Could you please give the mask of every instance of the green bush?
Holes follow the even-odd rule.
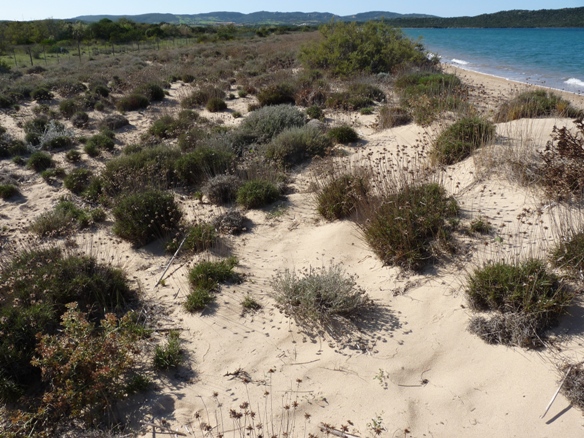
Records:
[[[128,119],[123,116],[119,114],[111,114],[106,117],[100,121],[99,125],[100,129],[104,129],[117,130],[130,124],[129,123]]]
[[[306,109],[306,115],[312,119],[320,120],[324,118],[324,113],[322,109],[318,106],[317,105],[313,105]]]
[[[295,90],[293,86],[287,83],[278,83],[280,84],[271,85],[261,90],[257,95],[258,100],[261,106],[285,104],[295,104]]]
[[[105,192],[112,197],[124,192],[132,192],[145,187],[151,187],[164,189],[172,186],[177,180],[175,173],[175,164],[181,155],[179,150],[166,146],[157,146],[139,150],[138,152],[113,158],[107,162],[101,176]]]
[[[206,108],[208,111],[213,113],[218,112],[224,111],[227,109],[227,105],[225,101],[221,98],[213,97],[214,98],[210,98],[206,104]]]
[[[318,188],[316,192],[317,208],[318,213],[326,219],[330,221],[347,218],[355,212],[359,203],[367,199],[370,191],[370,184],[368,179],[364,175],[352,174],[347,173],[336,176],[325,184]]]
[[[334,141],[341,144],[347,144],[359,141],[359,137],[356,131],[352,127],[345,125],[335,127],[331,128],[327,133],[330,138]]]
[[[353,111],[358,110],[362,108],[371,106],[374,102],[368,97],[353,95],[348,92],[337,92],[335,93],[331,93],[326,100],[325,104],[327,108],[335,109],[340,110]]]
[[[206,288],[202,287],[196,287],[191,289],[191,292],[187,295],[187,299],[184,304],[185,310],[191,313],[204,310],[208,305],[214,302],[215,296],[212,291]]]
[[[80,168],[71,171],[64,179],[64,186],[73,193],[79,195],[85,191],[89,187],[91,180],[94,178],[92,170]]]
[[[173,195],[155,190],[148,190],[143,192],[126,195],[117,200],[112,212],[115,219],[113,230],[115,234],[139,246],[149,243],[167,234],[178,226],[182,214],[174,199]]]
[[[220,174],[224,174],[229,168],[233,161],[234,156],[231,151],[224,149],[213,149],[206,147],[201,147],[178,158],[175,164],[176,174],[179,181],[189,186],[196,186],[202,183],[209,178]]]
[[[67,149],[73,146],[73,139],[67,135],[56,135],[46,139],[42,140],[42,148],[46,150],[63,149]]]
[[[65,99],[59,103],[59,110],[62,115],[66,118],[71,118],[79,109],[79,108],[76,101],[72,99]]]
[[[46,152],[42,151],[34,151],[31,155],[27,161],[27,167],[36,171],[37,172],[41,172],[51,167],[54,167],[54,163],[50,154]]]
[[[240,279],[239,275],[233,272],[233,268],[238,264],[237,258],[232,257],[217,262],[207,261],[203,261],[199,263],[190,270],[188,276],[190,285],[194,289],[200,288],[210,291],[216,289],[219,284],[228,282],[237,281]]]
[[[77,111],[71,118],[71,122],[75,128],[81,128],[86,126],[89,120],[89,117],[87,113],[83,111]]]
[[[90,312],[89,316],[93,322],[103,317],[105,312],[118,310],[134,299],[123,272],[101,263],[89,256],[67,255],[57,248],[22,251],[0,267],[0,331],[3,335],[0,339],[0,399],[7,400],[24,390],[32,388],[39,389],[40,373],[31,364],[37,342],[37,334],[55,334],[59,326],[59,320],[66,310],[66,304],[76,302],[83,311]]]
[[[212,204],[219,205],[223,205],[235,201],[237,196],[237,191],[242,183],[239,178],[233,175],[216,175],[208,180],[202,188],[201,191],[209,200]]]
[[[25,143],[19,140],[14,139],[9,133],[0,134],[0,159],[5,158],[9,158],[21,155],[25,155],[29,152],[28,148]]]
[[[263,180],[251,180],[244,183],[237,191],[237,203],[248,209],[260,208],[270,204],[279,199],[280,195],[278,188],[271,182]]]
[[[525,91],[509,101],[502,104],[495,115],[493,120],[497,123],[510,121],[522,118],[548,117],[553,116],[558,117],[575,118],[583,116],[584,112],[572,106],[569,101],[565,100],[555,93],[544,90]]]
[[[333,145],[330,138],[322,133],[320,129],[311,125],[305,125],[305,126],[287,129],[279,134],[265,147],[264,152],[265,157],[288,166],[301,163],[306,160],[316,156],[323,157]]]
[[[458,213],[458,206],[455,200],[446,196],[446,192],[442,186],[436,183],[428,183],[420,185],[407,185],[396,193],[385,194],[378,202],[369,203],[371,211],[365,211],[363,221],[360,225],[364,239],[383,262],[388,265],[396,265],[408,269],[421,270],[437,251],[436,243],[447,243],[450,237],[447,219],[456,217]]]
[[[73,231],[72,226],[83,228],[87,227],[91,221],[91,217],[87,211],[78,207],[72,202],[63,200],[58,203],[53,210],[43,213],[34,220],[30,227],[31,231],[41,236],[46,237],[63,236]]]
[[[115,141],[111,137],[104,133],[100,133],[94,135],[87,140],[85,147],[88,148],[96,149],[100,151],[105,150],[110,152],[114,150],[115,146]]]
[[[205,222],[201,222],[189,227],[186,231],[185,239],[181,251],[193,253],[199,253],[205,251],[214,247],[218,240],[217,233],[213,225]],[[167,251],[174,252],[178,249],[179,244],[177,240],[173,240],[167,247]]]
[[[184,108],[194,108],[198,106],[204,106],[208,103],[211,98],[225,99],[225,92],[218,88],[209,86],[205,86],[198,90],[193,91],[192,93],[181,101],[181,106]]]
[[[320,27],[322,38],[318,41],[301,47],[299,58],[306,68],[326,69],[339,76],[348,76],[360,72],[369,73],[394,72],[406,65],[424,66],[432,63],[427,59],[425,50],[421,45],[407,38],[402,31],[383,21],[370,21],[364,24],[340,22],[333,22]]]
[[[96,144],[94,143],[87,143],[89,144],[85,144],[83,149],[86,154],[91,157],[94,158],[100,155],[100,150]]]
[[[513,264],[502,262],[489,263],[475,270],[468,275],[466,293],[471,310],[497,312],[490,320],[480,317],[474,318],[470,330],[489,343],[499,343],[529,347],[539,346],[542,331],[556,323],[558,316],[565,312],[574,295],[565,287],[561,285],[557,277],[547,271],[545,264],[541,260],[529,259],[522,262]]]
[[[55,96],[50,91],[45,88],[41,87],[39,87],[32,91],[31,96],[33,100],[40,101],[46,101],[50,100]]]
[[[276,105],[261,108],[253,112],[241,123],[240,128],[243,133],[249,136],[248,144],[254,142],[263,143],[267,143],[284,130],[291,128],[304,126],[306,122],[304,114],[296,108],[288,105]]]
[[[19,190],[18,189],[15,185],[11,184],[0,184],[0,198],[4,200],[6,200],[19,194]]]
[[[372,306],[372,302],[367,296],[364,290],[358,287],[354,278],[346,275],[341,265],[332,265],[328,268],[310,268],[301,275],[289,270],[279,272],[272,278],[271,285],[275,291],[274,297],[279,307],[287,314],[297,319],[301,325],[316,326],[320,327],[327,326],[334,320],[351,318]]]
[[[461,161],[470,156],[473,151],[479,147],[492,140],[496,131],[495,126],[489,121],[479,117],[466,117],[452,124],[441,133],[436,140],[430,154],[433,161],[443,165],[451,165]]]
[[[153,363],[154,367],[159,370],[165,370],[179,367],[184,361],[184,355],[180,345],[179,331],[170,331],[168,337],[167,341],[165,346],[157,345],[154,354]]]
[[[150,103],[147,97],[141,94],[130,94],[132,95],[125,96],[119,99],[116,103],[116,107],[120,112],[135,111],[146,109]]]
[[[159,85],[150,83],[151,84],[146,84],[139,87],[135,90],[132,94],[144,95],[149,101],[161,101],[165,98],[165,94],[163,89]]]
[[[192,124],[199,118],[198,113],[188,110],[184,110],[179,113],[177,118],[167,115],[163,116],[154,122],[150,127],[148,131],[151,135],[162,139],[178,137],[187,133]]]

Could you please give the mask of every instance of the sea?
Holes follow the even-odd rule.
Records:
[[[584,95],[584,28],[536,28],[522,29],[488,28],[483,29],[457,28],[442,29],[434,28],[403,28],[404,33],[414,41],[421,37],[421,42],[428,51],[439,56],[442,63],[451,64],[464,69],[492,75],[515,81],[538,85]]]

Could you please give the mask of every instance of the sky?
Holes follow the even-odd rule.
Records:
[[[329,12],[339,15],[349,15],[361,12],[378,11],[404,13],[419,13],[435,15],[443,17],[470,16],[514,9],[525,9],[529,10],[571,8],[584,6],[584,0],[494,0],[474,2],[467,0],[384,0],[362,0],[358,1],[336,0],[297,0],[293,1],[255,0],[217,0],[211,1],[167,0],[163,1],[143,0],[99,0],[95,1],[31,0],[21,1],[3,0],[0,9],[0,20],[16,20],[23,21],[50,18],[60,19],[71,18],[82,15],[134,15],[148,13],[194,14],[208,12],[224,11],[248,13],[260,11],[283,12]]]

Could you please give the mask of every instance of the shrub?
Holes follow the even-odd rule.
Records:
[[[246,134],[250,136],[250,140],[248,144],[254,141],[261,143],[267,143],[277,135],[283,131],[290,128],[304,126],[306,122],[304,114],[294,107],[287,105],[278,105],[274,106],[264,107],[255,111],[243,120],[240,129]]]
[[[241,184],[239,178],[233,175],[216,175],[208,180],[202,188],[202,192],[209,200],[212,204],[219,205],[223,205],[235,201],[237,195],[237,191]]]
[[[3,334],[0,340],[0,388],[12,387],[14,389],[38,388],[39,374],[31,364],[37,342],[37,334],[53,334],[57,332],[60,317],[64,314],[68,303],[77,302],[80,309],[89,313],[89,317],[94,321],[103,317],[105,312],[110,312],[122,307],[134,298],[122,271],[100,263],[94,258],[87,256],[66,255],[59,249],[54,247],[49,249],[38,249],[20,252],[9,261],[3,264],[0,270],[0,295],[2,299],[0,306],[0,330]],[[0,390],[0,399],[6,400],[11,395]]]
[[[202,144],[204,140],[208,139],[209,135],[205,130],[199,127],[193,127],[184,132],[180,134],[178,140],[178,144],[179,148],[183,151],[191,151],[195,149]]]
[[[204,310],[208,305],[214,302],[215,297],[212,291],[206,288],[202,287],[194,287],[188,295],[186,300],[184,304],[185,310],[191,313]]]
[[[31,155],[27,161],[27,167],[36,171],[37,172],[41,172],[51,167],[54,167],[54,163],[49,153],[42,151],[34,151]]]
[[[565,379],[561,388],[561,392],[570,402],[572,406],[576,406],[580,410],[584,410],[584,368],[582,363],[566,363],[561,366],[559,370]]]
[[[88,139],[85,148],[96,149],[100,151],[102,150],[113,151],[115,147],[115,143],[113,139],[105,133],[100,133],[94,135]]]
[[[176,180],[175,171],[175,164],[180,155],[180,151],[166,146],[158,146],[140,150],[131,154],[117,157],[112,159],[107,162],[101,176],[105,192],[112,197],[124,192],[133,192],[145,187],[164,188],[171,187]]]
[[[119,111],[123,112],[132,111],[136,111],[144,109],[148,107],[150,103],[147,97],[143,95],[139,94],[130,94],[132,95],[125,96],[119,99],[116,103],[116,107]]]
[[[237,203],[248,209],[260,208],[270,204],[279,199],[280,194],[278,188],[271,182],[263,180],[250,180],[245,183],[238,189],[237,196]]]
[[[136,349],[136,336],[124,327],[129,321],[128,316],[119,320],[111,313],[106,315],[100,324],[100,330],[96,330],[85,314],[77,310],[77,304],[67,304],[67,311],[63,314],[61,324],[63,328],[59,334],[46,334],[40,337],[32,364],[41,369],[41,377],[48,385],[47,391],[43,395],[42,402],[53,423],[61,419],[81,419],[87,428],[101,420],[106,410],[111,408],[112,404],[126,396],[126,387],[134,368]]]
[[[123,116],[119,114],[112,114],[104,118],[99,124],[100,130],[105,128],[113,130],[117,130],[125,126],[129,125],[128,119]]]
[[[310,268],[299,276],[295,271],[285,270],[276,274],[270,282],[274,290],[274,298],[281,310],[297,319],[301,325],[328,326],[332,321],[354,317],[359,313],[371,306],[372,302],[367,296],[364,290],[358,287],[354,278],[346,275],[340,264],[323,268]]]
[[[278,83],[280,84],[270,85],[262,90],[256,95],[261,106],[285,104],[295,104],[295,90],[293,86],[286,83]]]
[[[188,110],[184,110],[179,113],[178,119],[168,115],[163,116],[154,122],[149,128],[148,132],[158,138],[175,138],[184,133],[199,116],[196,112]]]
[[[83,111],[78,111],[71,117],[71,121],[74,127],[79,128],[85,127],[89,121],[89,117],[87,113]]]
[[[212,222],[213,226],[221,233],[230,234],[238,234],[246,230],[245,226],[244,226],[247,219],[243,214],[236,210],[230,209],[224,213],[214,218]]]
[[[387,129],[404,125],[411,123],[413,119],[409,111],[401,107],[383,105],[379,111],[378,126],[379,129]]]
[[[324,113],[322,109],[318,106],[317,105],[313,105],[306,109],[306,115],[312,119],[315,119],[320,120],[324,118]]]
[[[41,140],[42,148],[46,150],[63,149],[67,149],[73,146],[73,139],[66,135],[57,135],[52,137],[45,140]]]
[[[497,312],[491,321],[481,317],[475,317],[469,329],[488,342],[531,347],[539,345],[542,331],[556,323],[558,316],[565,312],[567,306],[572,302],[573,294],[562,286],[555,275],[548,272],[544,263],[536,259],[529,259],[522,262],[512,264],[503,262],[489,263],[475,270],[468,275],[466,293],[470,308],[479,311]]]
[[[214,98],[210,98],[206,104],[206,108],[208,111],[213,113],[218,112],[224,111],[227,109],[227,105],[225,101],[221,98],[213,97]]]
[[[224,91],[218,88],[214,87],[206,86],[194,91],[188,96],[181,101],[181,106],[184,108],[193,108],[197,106],[204,106],[213,98],[224,99],[225,95]]]
[[[139,87],[131,94],[143,95],[150,101],[161,101],[165,98],[165,94],[163,89],[159,85],[150,83],[151,84],[146,84]]]
[[[555,93],[544,90],[534,90],[521,93],[510,101],[503,103],[495,115],[493,120],[497,123],[502,122],[506,122],[522,118],[550,117],[549,116],[577,118],[583,115],[582,111],[573,107],[570,102],[562,98]]]
[[[199,253],[205,251],[214,247],[217,242],[218,237],[214,226],[208,223],[202,222],[189,227],[186,231],[185,239],[182,248],[183,251],[194,253]],[[174,239],[167,247],[167,251],[175,252],[178,248],[178,242]]]
[[[574,121],[576,128],[575,134],[566,127],[559,128],[554,127],[552,134],[552,140],[548,141],[544,150],[540,153],[543,163],[538,170],[541,175],[540,182],[543,186],[546,195],[550,198],[561,201],[581,200],[584,192],[584,119],[580,118]]]
[[[113,230],[115,234],[139,246],[149,243],[167,234],[172,230],[176,229],[182,214],[172,195],[156,190],[148,190],[143,192],[127,195],[118,200],[112,211],[115,221]]]
[[[225,283],[239,280],[239,275],[233,272],[233,268],[238,264],[237,258],[232,257],[217,262],[207,261],[202,261],[192,268],[189,272],[189,283],[193,289],[202,288],[210,291],[216,289],[220,283]]]
[[[2,133],[0,136],[0,159],[4,158],[8,158],[21,155],[24,155],[28,153],[28,148],[22,141],[14,139],[10,134],[6,133]]]
[[[95,143],[91,143],[89,144],[85,144],[83,149],[85,153],[89,156],[94,158],[100,155],[100,150]]]
[[[423,66],[431,63],[427,58],[423,46],[405,37],[402,31],[383,21],[370,21],[364,24],[338,22],[334,22],[319,27],[323,38],[318,41],[301,47],[299,57],[305,67],[317,69],[329,69],[334,75],[347,76],[359,72],[370,73],[393,72],[405,65],[412,65]]]
[[[40,87],[32,91],[31,96],[33,100],[40,101],[46,101],[50,100],[54,97],[52,93],[48,90],[46,88]]]
[[[15,185],[11,184],[0,184],[0,198],[4,200],[6,200],[19,194],[19,190],[18,189]]]
[[[153,363],[154,367],[159,370],[165,370],[178,367],[184,362],[184,355],[180,345],[179,331],[170,331],[168,337],[167,341],[165,346],[157,345],[154,354]]]
[[[378,202],[371,203],[371,211],[366,213],[365,219],[360,225],[365,240],[381,260],[388,265],[396,265],[408,269],[421,270],[427,262],[437,252],[437,243],[448,242],[450,235],[446,219],[453,218],[458,214],[458,206],[455,200],[446,196],[446,192],[442,186],[436,183],[428,183],[419,185],[407,185],[396,193],[384,195]]]
[[[345,125],[340,126],[334,127],[329,130],[328,133],[329,138],[330,138],[336,142],[342,144],[347,144],[359,141],[359,137],[357,133],[352,127]]]
[[[109,89],[104,85],[96,85],[92,87],[91,86],[91,91],[98,95],[102,97],[108,97],[109,95]]]
[[[307,125],[300,127],[287,129],[279,134],[265,147],[264,154],[266,158],[277,161],[285,165],[294,165],[316,156],[324,156],[332,146],[330,138],[323,134],[319,128],[311,125]]]
[[[64,186],[73,193],[78,195],[85,191],[89,186],[90,183],[93,178],[93,172],[87,169],[79,168],[71,171],[64,179]]]
[[[477,148],[492,140],[496,131],[495,127],[491,122],[479,117],[466,117],[456,122],[443,131],[438,137],[431,152],[431,157],[434,162],[444,165],[451,165],[461,161],[468,157]]]
[[[66,118],[69,118],[73,116],[78,110],[78,106],[76,101],[72,99],[65,99],[59,103],[59,110],[62,115]]]
[[[195,186],[202,183],[207,179],[217,175],[225,173],[229,168],[234,158],[233,152],[223,149],[213,149],[206,147],[200,147],[189,153],[183,155],[176,161],[175,166],[177,176],[180,181],[190,186]]]
[[[30,227],[31,231],[43,237],[52,236],[50,237],[66,235],[72,231],[72,225],[81,228],[87,227],[91,220],[90,215],[84,210],[78,207],[73,202],[62,200],[56,205],[54,209],[38,216],[33,222]]]
[[[562,239],[551,251],[551,262],[554,267],[561,268],[576,276],[584,272],[584,231],[577,231],[571,230],[570,234],[566,239]]]
[[[373,101],[368,97],[357,95],[353,95],[348,92],[340,92],[336,93],[331,93],[327,99],[325,103],[327,108],[342,110],[353,111],[358,110],[365,107],[368,107],[373,104]]]
[[[347,218],[355,212],[359,203],[364,201],[368,197],[370,190],[370,184],[368,179],[363,175],[346,173],[336,176],[328,182],[317,189],[316,196],[318,213],[326,219],[330,221]]]

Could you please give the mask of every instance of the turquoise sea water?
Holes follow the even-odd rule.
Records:
[[[534,29],[402,29],[412,40],[422,36],[422,42],[429,51],[439,55],[443,63],[449,63],[466,69],[489,74],[521,82],[540,85],[577,93],[584,93],[584,28],[538,28]]]

